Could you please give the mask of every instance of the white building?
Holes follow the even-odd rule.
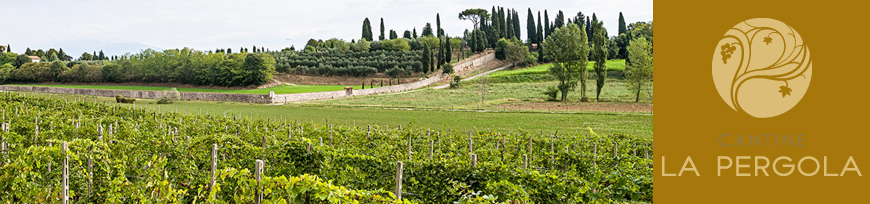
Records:
[[[31,62],[38,63],[39,63],[41,59],[40,57],[36,56],[27,56],[33,61]]]

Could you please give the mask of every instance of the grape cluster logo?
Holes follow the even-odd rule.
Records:
[[[714,52],[712,62],[712,72],[714,84],[723,100],[735,111],[744,112],[756,118],[768,118],[780,115],[790,110],[804,97],[811,81],[812,69],[812,63],[808,46],[804,44],[803,39],[793,28],[778,20],[766,18],[755,18],[739,23],[727,31],[724,36],[718,43]]]

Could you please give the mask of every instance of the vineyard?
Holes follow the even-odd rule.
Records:
[[[61,203],[68,199],[70,203],[544,203],[578,203],[653,202],[652,141],[620,134],[608,135],[553,132],[528,132],[520,130],[502,133],[485,130],[435,130],[371,125],[351,126],[332,123],[319,124],[312,121],[249,120],[233,116],[152,112],[144,109],[89,102],[27,97],[20,93],[3,92],[0,96],[0,111],[2,115],[2,149],[0,159],[0,203]]]
[[[384,72],[390,69],[400,69],[404,75],[410,75],[416,72],[424,72],[424,66],[422,51],[417,50],[411,51],[392,51],[378,50],[380,51],[356,52],[352,51],[344,53],[336,52],[275,52],[271,53],[276,58],[276,71],[300,74],[334,76],[368,76]]]

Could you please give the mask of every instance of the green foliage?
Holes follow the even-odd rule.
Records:
[[[301,74],[335,76],[369,76],[397,66],[410,69],[416,72],[422,72],[424,58],[422,57],[423,51],[392,51],[380,50],[367,52],[351,51],[346,53],[328,52],[321,53],[313,52],[274,52],[269,54],[275,56],[276,68],[279,72],[283,72]],[[398,40],[381,41],[371,42],[372,48],[376,44],[394,41],[407,47],[407,42],[400,43],[406,39],[396,39]],[[354,44],[367,44],[367,41],[361,41]]]
[[[652,45],[648,42],[647,42],[645,37],[640,37],[631,41],[628,47],[628,56],[631,61],[627,66],[625,73],[627,82],[628,81],[630,89],[636,96],[635,102],[639,102],[641,94],[647,88],[647,84],[652,80],[653,70]]]
[[[474,30],[477,30],[480,22],[484,22],[488,20],[490,15],[486,9],[482,9],[478,8],[474,9],[473,8],[471,9],[467,9],[459,13],[458,18],[461,20],[468,20],[472,21]]]
[[[20,67],[25,64],[28,63],[32,62],[32,61],[27,55],[23,54],[17,56],[15,61],[13,65],[16,67]]]
[[[591,25],[593,29],[592,38],[592,61],[596,61],[594,68],[597,77],[596,82],[596,101],[600,101],[600,97],[601,91],[605,85],[607,68],[606,67],[606,62],[608,55],[608,51],[607,47],[608,43],[608,39],[606,35],[606,31],[603,26],[603,22],[594,20]]]
[[[365,18],[362,29],[362,38],[360,39],[364,39],[368,41],[372,41],[373,40],[372,29],[370,22],[368,18]]]
[[[405,52],[410,51],[410,47],[407,40],[403,39],[399,39],[393,38],[393,39],[385,41],[383,43],[384,48],[388,50]]]
[[[275,59],[271,55],[263,53],[253,53],[247,55],[244,62],[242,68],[247,74],[241,84],[256,85],[260,85],[268,83],[272,79],[272,75],[275,71]]]
[[[557,101],[557,97],[559,92],[559,88],[557,87],[551,86],[546,88],[548,89],[542,93],[547,96],[547,100],[550,101]]]
[[[462,77],[458,75],[454,75],[453,79],[450,83],[450,88],[458,88],[462,79]]]
[[[543,51],[546,57],[556,62],[550,69],[550,73],[560,81],[558,87],[562,93],[562,101],[566,101],[568,92],[572,90],[577,86],[577,82],[581,81],[581,98],[585,98],[585,89],[586,69],[582,66],[586,64],[589,51],[587,44],[587,36],[585,31],[574,24],[569,25],[555,30],[555,32],[548,36],[543,44]]]
[[[443,72],[444,73],[450,74],[454,73],[454,69],[452,64],[448,63],[444,63],[446,64],[442,64],[442,67],[441,65]]]
[[[116,103],[135,103],[136,99],[134,98],[130,98],[124,97],[120,95],[115,95]]]

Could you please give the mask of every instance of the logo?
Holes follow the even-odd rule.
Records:
[[[728,30],[716,46],[712,60],[712,73],[714,84],[723,100],[735,111],[744,112],[756,118],[768,118],[777,116],[786,112],[793,108],[805,95],[810,83],[812,74],[812,63],[808,47],[796,30],[782,22],[774,19],[764,18],[756,18],[741,22]]]

